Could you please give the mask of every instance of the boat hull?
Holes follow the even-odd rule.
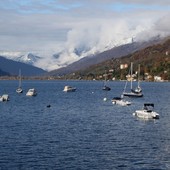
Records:
[[[133,115],[143,119],[159,119],[159,114],[157,112],[146,110],[136,110],[134,114],[133,112]]]
[[[141,93],[134,93],[130,92],[132,93],[123,93],[124,96],[133,97],[143,97],[143,94]]]
[[[29,89],[27,93],[26,92],[26,96],[36,96],[37,94],[36,90],[34,89]]]
[[[23,93],[23,92],[22,88],[19,88],[15,91],[18,93]]]
[[[75,92],[76,90],[76,88],[74,87],[69,86],[65,86],[63,91],[66,92]]]
[[[112,99],[112,104],[124,106],[128,106],[131,105],[131,102],[126,101],[121,99],[122,100],[118,100]]]

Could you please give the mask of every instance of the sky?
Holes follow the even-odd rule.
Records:
[[[78,58],[119,45],[119,44],[131,41],[133,36],[134,41],[142,41],[158,35],[163,36],[170,35],[170,0],[154,0],[150,1],[146,0],[0,0],[0,53],[5,52],[14,56],[21,52],[23,53],[30,52],[36,53],[43,56],[44,60],[38,63],[38,66],[45,67],[49,70],[55,69],[61,65],[65,65],[77,60]],[[58,63],[53,65],[52,54],[60,52],[55,61]]]

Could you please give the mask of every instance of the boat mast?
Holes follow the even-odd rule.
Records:
[[[104,77],[105,75],[104,86],[106,86],[106,71],[105,69],[105,73]]]
[[[140,86],[140,63],[138,66],[138,89]]]
[[[21,88],[21,70],[19,68],[19,88]]]
[[[131,61],[131,74],[130,72],[131,76],[131,91],[132,89],[132,80],[133,68],[133,63]]]

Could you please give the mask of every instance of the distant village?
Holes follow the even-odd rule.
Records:
[[[166,82],[170,81],[170,80],[166,79],[165,79],[167,72],[165,69],[164,74],[163,76],[155,75],[151,75],[150,73],[146,72],[145,71],[142,75],[138,75],[138,71],[135,71],[132,75],[132,77],[129,73],[125,75],[123,75],[123,71],[121,71],[122,70],[127,70],[129,69],[129,65],[127,64],[120,64],[120,71],[120,76],[116,77],[114,73],[115,71],[114,69],[110,69],[106,72],[102,74],[97,74],[99,75],[92,74],[92,73],[85,76],[78,75],[80,74],[78,73],[73,73],[68,75],[58,76],[51,76],[47,78],[50,80],[59,79],[63,80],[62,79],[85,80],[104,80],[106,78],[107,80],[114,81],[120,81],[124,80],[133,81],[137,81],[139,78],[139,81],[157,82]]]

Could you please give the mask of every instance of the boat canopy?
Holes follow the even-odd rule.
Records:
[[[121,100],[123,98],[119,97],[114,97],[113,100]]]
[[[146,106],[150,106],[154,107],[154,104],[152,103],[144,103],[144,108]]]

